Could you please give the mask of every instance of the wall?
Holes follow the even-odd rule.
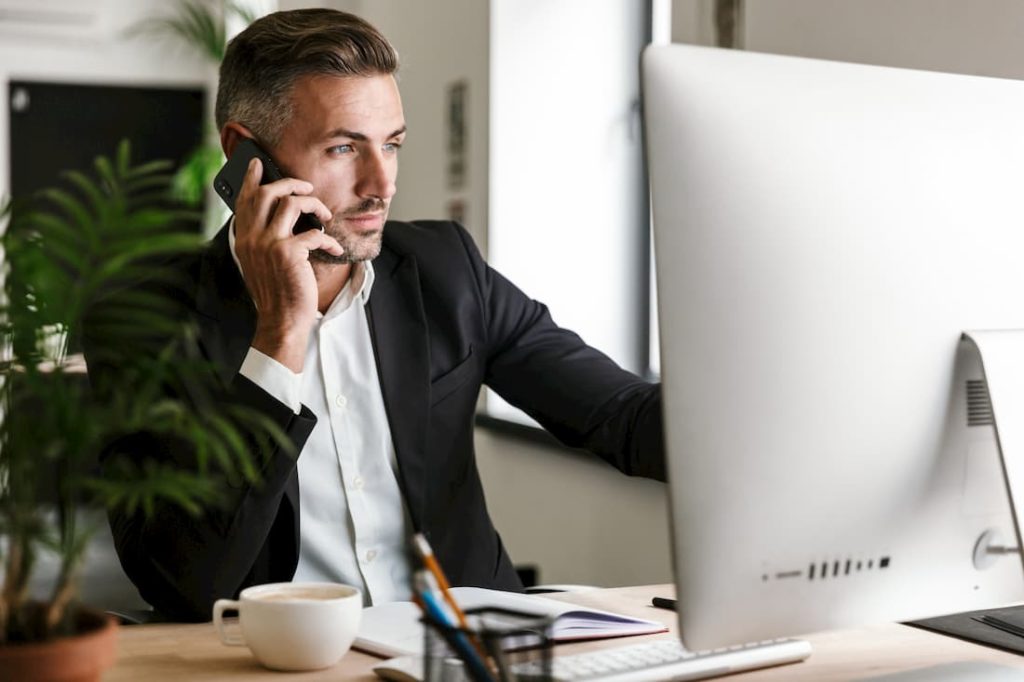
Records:
[[[62,26],[42,28],[7,18],[0,22],[0,79],[4,84],[4,101],[8,100],[6,83],[11,79],[29,79],[58,82],[134,85],[200,86],[212,82],[213,69],[186,48],[152,38],[126,38],[124,31],[143,18],[167,11],[161,0],[83,0],[76,2],[54,0],[44,4],[51,9],[69,8],[88,17],[81,26]],[[9,109],[5,105],[0,112],[0,178],[0,195],[9,195],[10,188],[8,159]],[[39,7],[40,3],[30,3],[26,0],[1,0],[0,7],[7,9]]]
[[[715,45],[713,21],[713,0],[669,0],[671,8],[670,13],[670,24],[671,42],[704,45]]]
[[[959,73],[1016,78],[1024,77],[1024,3],[1013,0],[859,0],[758,0],[745,3],[746,46],[748,50]]]
[[[1017,0],[794,0],[748,0],[744,5],[742,36],[746,50],[872,64],[1010,78],[1024,78],[1024,5]],[[706,45],[715,44],[713,25],[714,0],[672,0],[672,41]]]

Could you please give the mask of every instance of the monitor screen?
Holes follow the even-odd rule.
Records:
[[[1018,544],[980,363],[974,349],[960,339],[964,330],[1024,329],[1024,83],[1019,82],[676,45],[647,48],[643,61],[643,93],[653,218],[674,559],[683,640],[694,649],[881,621],[903,620],[994,606],[1024,598],[1024,573],[1019,555],[975,557],[978,544]]]

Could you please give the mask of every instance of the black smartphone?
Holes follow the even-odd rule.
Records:
[[[214,189],[234,213],[235,207],[235,199],[240,190],[251,159],[258,158],[262,161],[263,174],[260,184],[266,184],[285,177],[270,156],[264,151],[250,138],[246,138],[237,145],[232,155],[214,178]],[[297,234],[313,229],[325,231],[321,221],[313,214],[303,212],[293,228],[293,233]]]

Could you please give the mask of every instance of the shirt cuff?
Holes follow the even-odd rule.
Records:
[[[301,410],[300,389],[301,391],[302,373],[296,374],[282,364],[254,348],[250,347],[239,371],[241,375],[247,378],[280,402],[291,408],[296,416]]]

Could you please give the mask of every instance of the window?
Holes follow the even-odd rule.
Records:
[[[629,370],[645,376],[649,368],[649,222],[639,103],[639,53],[650,37],[650,6],[633,0],[491,0],[490,165],[488,261],[529,295],[547,304],[556,323],[575,332]],[[488,390],[486,412],[489,416],[521,423],[533,421]]]

